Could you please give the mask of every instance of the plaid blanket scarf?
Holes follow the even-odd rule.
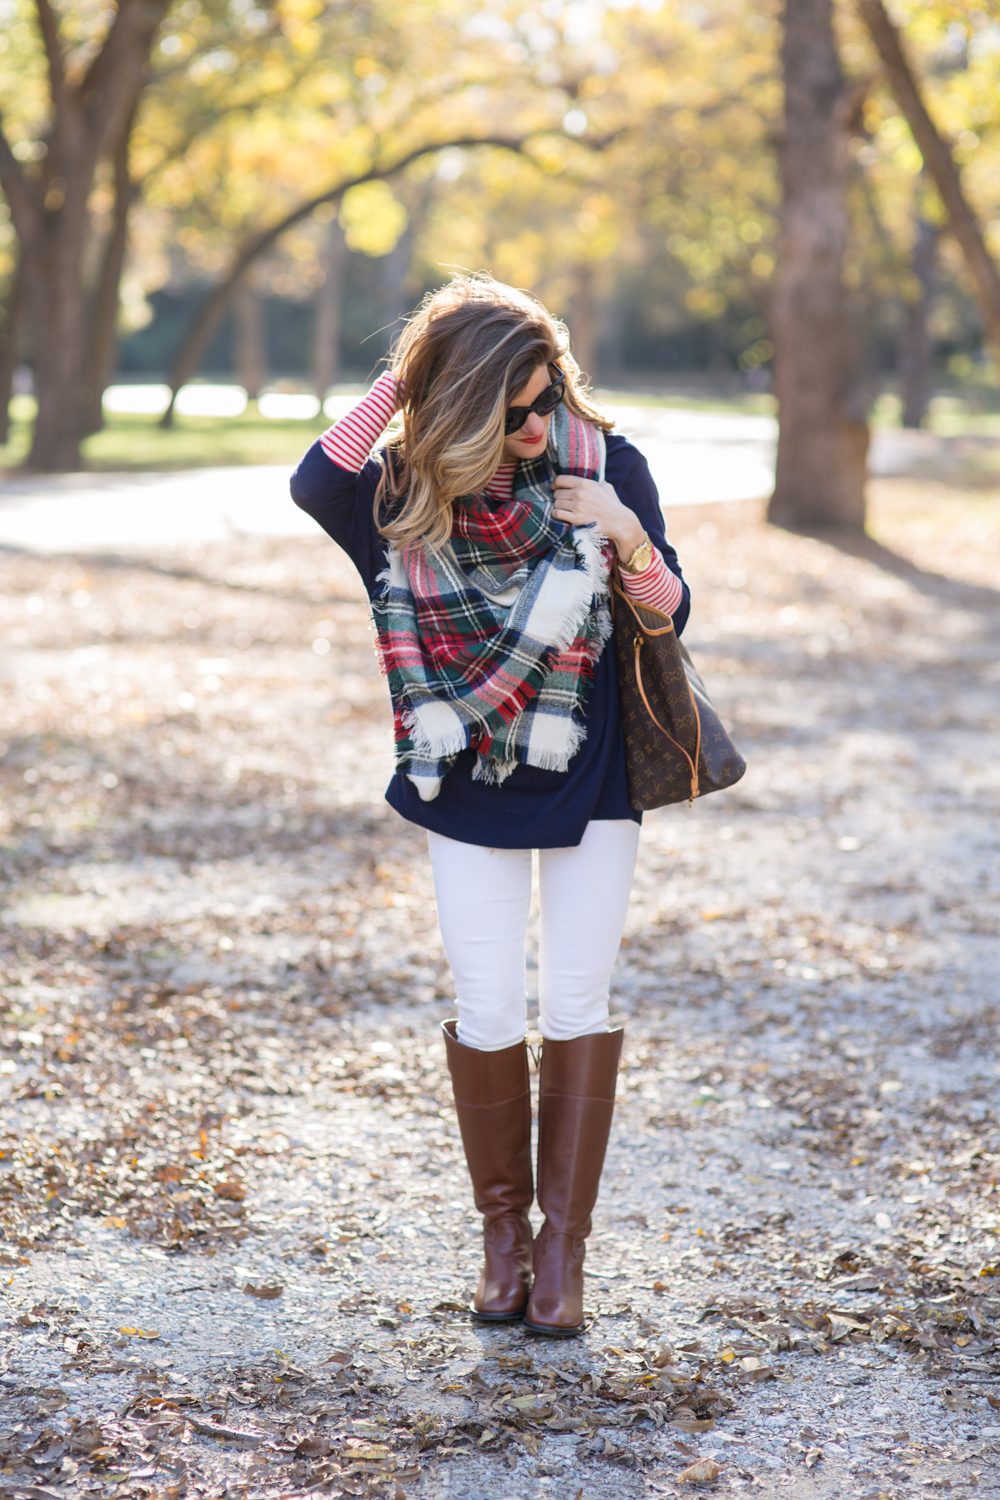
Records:
[[[551,480],[557,472],[597,479],[604,471],[604,433],[560,406],[552,416],[546,454],[518,464],[512,501],[492,511],[481,493],[456,502],[451,540],[436,551],[414,546],[390,549],[383,592],[372,606],[380,654],[393,705],[397,762],[425,800],[434,799],[455,757],[469,746],[478,752],[473,778],[500,785],[519,763],[563,772],[587,735],[580,718],[595,665],[611,633],[605,543],[595,530],[571,528],[554,518]]]

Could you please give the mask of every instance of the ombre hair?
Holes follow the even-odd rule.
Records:
[[[403,431],[390,445],[375,503],[376,523],[381,534],[394,545],[440,547],[451,536],[453,502],[484,488],[502,460],[505,410],[541,365],[555,366],[565,377],[565,403],[572,412],[606,431],[614,425],[592,405],[582,373],[570,351],[567,329],[534,297],[483,274],[455,274],[447,285],[427,295],[404,329],[391,355],[391,367],[402,384]]]

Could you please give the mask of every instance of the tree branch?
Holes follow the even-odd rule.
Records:
[[[138,97],[149,62],[150,46],[171,0],[119,0],[119,5],[102,47],[92,62],[79,86],[79,97],[89,118],[93,147],[99,157],[114,148]]]
[[[113,223],[104,245],[89,317],[89,353],[84,376],[84,431],[88,434],[98,431],[103,424],[102,401],[104,390],[112,378],[118,342],[117,329],[121,279],[128,245],[129,213],[140,192],[140,186],[130,176],[130,142],[136,111],[135,106],[116,149],[114,160],[115,201]]]
[[[988,251],[976,216],[965,196],[959,170],[955,163],[950,146],[935,125],[924,103],[916,77],[905,52],[899,31],[889,17],[881,0],[858,0],[858,11],[870,34],[881,59],[890,85],[948,215],[949,229],[959,244],[975,287],[990,341],[1000,352],[1000,274]]]
[[[7,199],[16,232],[22,243],[37,229],[38,209],[32,198],[31,189],[11,148],[0,120],[0,184]]]
[[[417,148],[385,168],[375,168],[340,183],[305,201],[268,228],[251,237],[237,252],[227,274],[198,310],[175,356],[169,378],[171,389],[171,402],[161,420],[161,426],[168,427],[172,424],[174,402],[179,389],[196,371],[206,346],[225,314],[238,284],[252,263],[284,234],[311,215],[320,206],[338,199],[351,188],[370,182],[389,178],[424,156],[446,149],[492,146],[523,154],[525,140],[496,137],[470,137],[443,141]]]
[[[38,21],[47,59],[51,96],[57,115],[65,104],[66,92],[65,62],[59,38],[58,18],[51,5],[49,0],[35,0]]]

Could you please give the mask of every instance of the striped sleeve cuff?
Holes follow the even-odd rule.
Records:
[[[620,575],[624,591],[637,602],[671,616],[678,607],[683,597],[683,586],[680,579],[670,570],[660,553],[654,549],[653,561],[641,574],[634,575],[622,570]]]
[[[328,458],[340,467],[351,472],[360,472],[368,458],[375,444],[398,409],[398,383],[392,371],[386,371],[379,378],[368,393],[356,407],[321,436],[320,443]]]

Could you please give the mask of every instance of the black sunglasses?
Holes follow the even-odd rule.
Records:
[[[504,436],[509,436],[522,428],[531,412],[543,417],[555,410],[562,400],[564,395],[565,375],[561,372],[530,406],[512,406],[507,409],[504,427]]]

